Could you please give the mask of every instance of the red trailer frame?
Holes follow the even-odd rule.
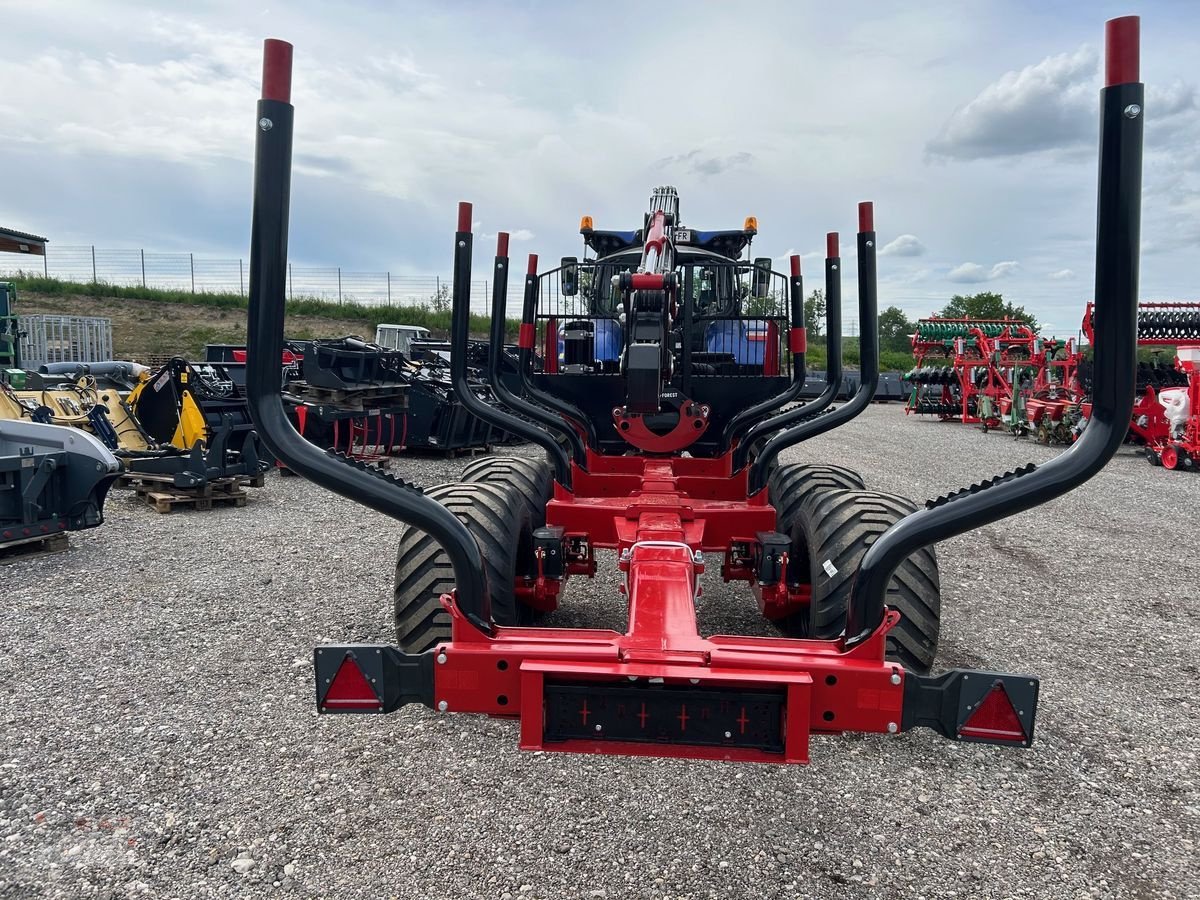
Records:
[[[930,502],[877,537],[858,566],[841,637],[825,640],[699,635],[694,611],[708,552],[723,554],[722,577],[750,583],[764,611],[778,611],[806,601],[786,588],[787,551],[765,488],[764,467],[799,433],[827,431],[869,403],[877,373],[875,329],[862,333],[863,387],[839,412],[774,435],[749,466],[736,440],[713,459],[678,454],[603,455],[590,446],[571,459],[550,434],[522,425],[556,462],[554,495],[546,509],[547,526],[534,533],[538,571],[525,592],[544,607],[553,604],[568,576],[594,574],[595,549],[616,551],[628,608],[628,630],[503,627],[492,621],[479,546],[454,514],[398,479],[356,461],[322,453],[296,436],[282,412],[276,367],[282,336],[292,124],[290,97],[291,45],[266,42],[262,99],[258,104],[247,392],[264,441],[294,471],[436,536],[452,566],[457,587],[440,599],[451,620],[451,639],[424,653],[406,653],[387,643],[318,646],[314,653],[317,708],[323,713],[379,713],[417,702],[443,712],[473,712],[519,720],[522,748],[760,762],[807,763],[811,734],[853,731],[893,734],[922,725],[953,739],[1023,747],[1032,742],[1039,684],[1033,676],[969,670],[922,676],[886,658],[886,638],[901,616],[884,604],[892,574],[910,552],[1057,497],[1089,478],[1114,452],[1121,437],[1104,423],[1124,417],[1122,389],[1132,378],[1133,347],[1123,341],[1135,302],[1143,87],[1137,81],[1138,20],[1131,16],[1108,23],[1108,75],[1102,95],[1101,200],[1098,219],[1097,292],[1111,321],[1096,354],[1112,377],[1098,384],[1096,421],[1069,451],[1040,467],[1030,465]],[[470,204],[461,204],[455,242],[455,340],[466,341],[472,244]],[[860,309],[875,317],[875,235],[872,205],[859,206],[858,254]],[[621,276],[623,289],[671,290],[676,275],[647,266],[643,275]],[[654,212],[645,256],[669,258],[673,248]],[[510,271],[505,239],[499,243],[495,271]],[[451,355],[466,404],[465,361]],[[527,302],[522,347],[532,337],[533,309]],[[801,296],[797,259],[793,264],[792,297]],[[803,336],[788,342],[794,353],[803,354]],[[837,272],[841,260],[831,256],[825,270]],[[768,421],[792,422],[788,412]]]

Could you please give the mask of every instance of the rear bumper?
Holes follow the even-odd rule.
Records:
[[[637,646],[627,636],[603,630],[499,628],[494,637],[486,637],[455,617],[453,640],[423,654],[406,654],[394,646],[365,644],[322,646],[314,651],[318,711],[325,714],[390,712],[412,702],[443,712],[470,712],[519,719],[521,749],[778,763],[808,763],[811,734],[852,732],[893,733],[926,726],[951,739],[1026,748],[1032,742],[1038,690],[1036,677],[959,669],[934,676],[917,675],[883,659],[883,638],[900,616],[892,611],[873,637],[847,651],[838,642],[720,636],[698,640],[693,648],[665,650]]]

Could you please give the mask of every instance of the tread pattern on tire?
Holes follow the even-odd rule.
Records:
[[[523,497],[515,487],[505,482],[454,484],[436,485],[425,493],[445,506],[465,523],[481,549],[491,601],[492,618],[499,625],[521,625],[526,609],[516,601],[514,589],[515,573],[532,533],[528,510]],[[441,595],[450,591],[455,583],[448,556],[432,536],[406,524],[402,529],[398,545],[394,597],[397,638],[400,647],[407,652],[422,652],[450,638],[450,619],[439,603]]]
[[[852,490],[862,490],[865,486],[862,477],[854,470],[839,465],[798,463],[781,466],[772,471],[768,484],[768,497],[777,512],[778,530],[785,534],[789,532],[804,502],[813,491],[837,488]]]
[[[851,587],[867,549],[894,523],[917,508],[906,498],[881,492],[832,488],[810,492],[793,527],[799,530],[798,536],[808,548],[813,594],[808,609],[797,614],[805,622],[787,621],[779,623],[789,630],[803,630],[809,638],[834,639],[844,631]],[[934,548],[926,547],[909,556],[894,573],[888,588],[887,605],[901,612],[901,622],[887,635],[888,658],[901,662],[909,671],[928,672],[935,658],[940,628],[940,582]],[[826,561],[832,564],[832,576],[824,565]]]
[[[553,493],[553,475],[549,464],[544,460],[526,457],[507,457],[488,456],[474,459],[464,467],[460,480],[464,483],[506,483],[512,485],[524,498],[529,508],[534,528],[545,524],[545,508]]]

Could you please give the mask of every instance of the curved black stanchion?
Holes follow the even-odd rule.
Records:
[[[746,465],[756,445],[781,430],[807,420],[826,410],[834,401],[840,389],[843,375],[842,351],[840,250],[838,233],[832,232],[827,235],[827,257],[825,262],[826,336],[826,386],[818,396],[809,402],[754,425],[740,442],[733,459],[733,470],[738,471]]]
[[[857,237],[860,334],[860,382],[854,395],[842,406],[824,415],[805,421],[770,439],[751,467],[749,479],[749,489],[752,496],[766,486],[772,464],[782,450],[838,427],[859,415],[874,398],[878,380],[878,324],[876,270],[876,236],[874,228],[872,202],[859,203],[859,232]]]
[[[1068,492],[1099,472],[1125,440],[1133,408],[1135,388],[1144,90],[1138,79],[1138,17],[1123,17],[1106,23],[1106,87],[1102,90],[1095,283],[1094,375],[1092,416],[1080,439],[1062,455],[1039,467],[1030,465],[940,498],[895,524],[869,548],[853,584],[845,633],[848,646],[863,641],[880,626],[884,614],[887,587],[896,568],[915,550],[1029,509]]]
[[[792,368],[793,380],[786,390],[735,415],[727,424],[722,434],[720,452],[725,453],[741,435],[745,431],[762,422],[762,417],[799,397],[806,381],[806,335],[804,327],[804,307],[803,282],[799,255],[791,255],[790,260],[791,276],[789,285],[790,307],[790,328],[788,338],[788,346],[792,356]],[[741,465],[734,464],[735,471],[745,464],[744,458]],[[691,334],[690,330],[685,326],[684,334]],[[686,341],[684,347],[691,347]]]
[[[494,273],[488,372],[489,382],[497,398],[510,409],[562,434],[571,447],[575,460],[581,464],[586,463],[586,451],[580,436],[559,417],[510,392],[500,377],[500,362],[503,356],[506,325],[507,284],[509,275],[508,233],[500,232],[498,242]],[[554,467],[557,481],[565,487],[571,487],[570,461],[565,451],[553,435],[541,429],[535,429],[539,436],[535,441],[546,450]]]
[[[542,391],[534,385],[531,378],[534,344],[536,333],[536,311],[539,285],[537,271],[538,256],[530,253],[524,290],[522,320],[519,348],[519,365],[522,384],[526,393],[532,400],[565,419],[568,426],[583,432],[588,446],[599,447],[598,436],[593,421],[572,404],[560,398]],[[584,466],[576,457],[576,464]]]
[[[451,379],[454,392],[460,403],[471,413],[501,429],[517,434],[548,449],[553,446],[556,452],[551,452],[551,458],[556,470],[556,479],[566,487],[570,487],[570,468],[565,454],[549,433],[529,422],[518,418],[480,399],[471,389],[467,376],[467,348],[470,324],[470,301],[473,236],[471,232],[472,204],[460,201],[455,242],[452,296],[451,345]]]
[[[493,633],[483,562],[477,543],[460,520],[417,488],[370,467],[322,451],[302,438],[287,419],[280,394],[280,369],[283,345],[293,120],[294,109],[290,103],[292,45],[281,41],[269,40],[265,43],[262,99],[258,102],[250,267],[246,385],[250,413],[264,444],[276,457],[299,474],[332,491],[430,533],[446,551],[454,570],[457,606],[471,623],[487,634]]]

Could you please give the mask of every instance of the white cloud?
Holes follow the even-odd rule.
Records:
[[[1069,268],[1064,268],[1048,274],[1048,278],[1055,280],[1069,280],[1075,278],[1075,272]]]
[[[1054,55],[1021,70],[1008,72],[986,87],[976,97],[953,113],[940,132],[926,147],[932,156],[963,159],[1008,156],[1077,145],[1095,133],[1095,81],[1100,59],[1094,47],[1085,46],[1074,52]]]
[[[923,255],[926,251],[925,245],[913,234],[902,234],[884,246],[879,252],[881,256],[913,257]]]
[[[990,268],[971,262],[967,262],[960,265],[951,270],[946,277],[949,282],[971,284],[988,282],[1008,276],[1019,268],[1019,264],[1015,261],[1004,261],[993,264]]]

